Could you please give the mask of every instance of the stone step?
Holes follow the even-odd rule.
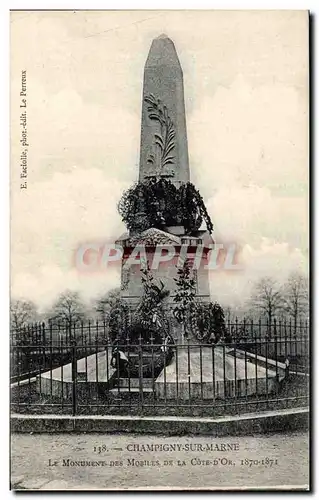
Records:
[[[140,391],[141,390],[137,387],[117,387],[110,390],[110,392],[114,394],[123,393],[127,394],[128,393],[139,393]],[[152,393],[153,391],[153,389],[149,387],[143,387],[142,392],[145,393]]]
[[[140,382],[139,378],[125,378],[122,377],[118,378],[114,378],[114,386],[122,388],[131,388],[131,389],[140,387]],[[143,378],[142,381],[142,386],[144,391],[144,388],[152,388],[153,386],[153,379],[151,378]]]
[[[156,359],[161,352],[162,351],[156,350],[156,352],[154,348],[154,352],[147,352],[143,351],[142,354],[142,358],[152,359],[152,358]],[[124,351],[126,355],[129,359],[139,358],[140,354],[136,352],[130,352]]]

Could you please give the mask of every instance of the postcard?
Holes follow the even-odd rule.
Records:
[[[309,321],[309,15],[308,11],[209,11],[14,10],[10,16],[11,254],[10,350],[11,417],[11,490],[210,490],[309,491],[309,465],[310,342]]]

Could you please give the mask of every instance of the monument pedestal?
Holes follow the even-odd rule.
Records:
[[[131,235],[127,233],[122,236],[115,242],[124,248],[121,273],[121,295],[133,311],[143,294],[141,275],[141,270],[147,261],[153,276],[164,284],[165,288],[170,291],[167,303],[172,308],[176,291],[177,266],[181,266],[186,256],[192,268],[192,260],[195,268],[191,270],[196,283],[196,300],[204,302],[210,302],[209,271],[205,267],[208,261],[209,244],[213,243],[213,240],[207,231],[199,231],[194,235],[177,235],[155,228],[151,228],[138,234]],[[174,256],[163,262],[157,256],[166,254],[168,250],[174,252]],[[138,262],[133,264],[132,255],[137,256]],[[197,259],[198,254],[203,257]],[[158,265],[152,265],[159,261]],[[138,248],[139,253],[135,255]],[[155,254],[157,260],[154,260]]]

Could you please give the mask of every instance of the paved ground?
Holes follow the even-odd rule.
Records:
[[[263,487],[308,486],[308,434],[299,432],[298,433],[244,437],[215,438],[210,436],[178,437],[122,435],[84,434],[79,435],[61,434],[13,434],[11,442],[12,453],[11,466],[12,489],[39,489],[43,490],[66,489],[140,489],[157,488],[161,489],[188,488]],[[137,450],[135,445],[142,446],[157,445],[157,449],[152,451]],[[180,451],[164,450],[169,445],[182,446]],[[195,446],[197,450],[189,450],[189,445]],[[89,461],[81,466],[81,461]],[[206,450],[206,446],[214,448]]]

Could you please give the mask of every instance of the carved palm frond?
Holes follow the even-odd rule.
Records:
[[[147,158],[148,163],[150,163],[154,164],[155,160],[155,158],[153,154],[151,153],[150,152],[148,159]]]
[[[162,163],[163,167],[164,166],[171,164],[174,164],[174,161],[175,157],[174,156],[170,156],[166,158],[165,159]]]
[[[168,141],[172,141],[174,139],[176,134],[175,135],[175,130],[173,126],[172,125],[168,131],[168,134],[167,135]]]
[[[155,138],[155,142],[160,148],[163,153],[165,147],[164,143],[163,138],[161,135],[156,133],[155,135],[154,133]]]
[[[153,120],[157,121],[161,124],[162,123],[161,116],[160,118],[159,114],[151,112],[150,114],[149,112],[149,118]]]
[[[174,149],[175,145],[176,144],[169,144],[165,149],[163,153],[162,161],[162,165],[165,166],[165,165],[170,163],[174,163],[173,161],[175,157],[173,155],[169,155],[170,152]]]
[[[160,167],[163,168],[167,165],[174,164],[174,157],[171,153],[175,146],[175,136],[176,136],[174,124],[169,116],[166,106],[162,104],[160,99],[156,99],[155,95],[151,94],[143,99],[148,103],[147,109],[149,118],[160,123],[161,129],[161,133],[154,133],[155,143],[159,148],[161,153],[160,160]],[[154,155],[149,155],[148,162],[154,164],[155,160]]]
[[[157,100],[154,95],[155,94],[150,93],[149,95],[144,98],[145,101],[151,105],[157,105]]]
[[[163,168],[166,165],[175,163],[174,162],[174,156],[169,154],[174,148],[175,146],[175,129],[173,124],[171,120],[167,114],[166,140],[165,143],[165,147],[163,151],[162,160],[161,164]]]

